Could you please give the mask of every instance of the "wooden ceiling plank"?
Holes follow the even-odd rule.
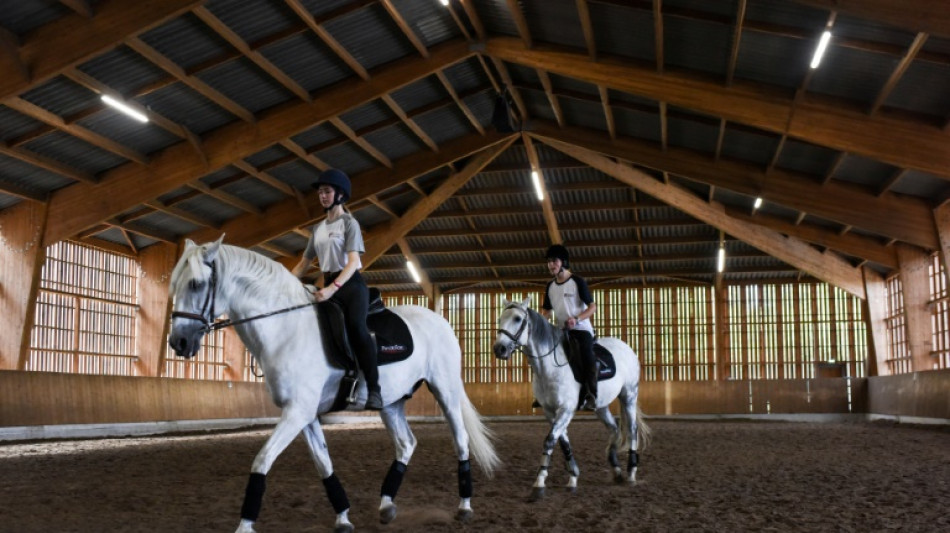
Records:
[[[194,14],[206,24],[218,35],[228,42],[243,55],[253,62],[265,72],[288,90],[303,100],[309,102],[310,98],[309,92],[259,52],[253,49],[234,31],[204,6],[199,6],[192,10]]]
[[[464,102],[443,72],[439,70],[436,75],[443,87],[466,117],[472,125],[480,134],[484,135],[485,131],[483,127],[478,119],[471,110]]]
[[[532,136],[544,136],[611,156],[625,158],[644,166],[754,197],[761,196],[764,200],[809,213],[828,220],[857,227],[872,233],[895,238],[926,249],[936,249],[937,239],[931,218],[931,207],[921,200],[889,194],[878,197],[857,186],[834,182],[822,185],[807,177],[777,169],[772,172],[767,180],[760,166],[725,160],[715,161],[694,151],[671,147],[665,152],[648,143],[626,138],[611,139],[604,133],[581,128],[559,128],[555,125],[538,120],[532,124]],[[854,209],[853,205],[860,205],[862,209]]]
[[[476,174],[512,144],[516,137],[512,136],[506,140],[485,149],[471,158],[464,168],[450,176],[431,193],[413,205],[397,220],[369,229],[366,236],[366,252],[360,257],[364,267],[369,266],[375,261],[399,239],[403,237],[431,213],[441,205]]]
[[[392,0],[381,0],[382,5],[389,15],[409,41],[422,57],[428,57],[429,53],[427,48],[395,6],[392,4]]]
[[[950,179],[950,150],[946,150],[950,135],[932,126],[891,117],[872,116],[838,106],[806,99],[795,107],[795,114],[791,113],[795,100],[779,94],[767,93],[760,87],[744,83],[728,87],[681,73],[660,73],[629,62],[603,58],[595,64],[585,54],[548,47],[527,48],[517,39],[510,37],[493,37],[488,40],[485,51],[497,62],[509,61],[529,68],[540,68],[550,72],[665,102],[780,134],[785,133],[792,137],[837,150],[855,153],[896,166],[930,173]]]
[[[489,133],[484,136],[473,134],[444,143],[438,153],[421,151],[395,161],[392,169],[380,167],[351,176],[353,194],[349,204],[351,208],[359,201],[401,184],[415,177],[424,175],[447,164],[468,156],[513,137],[513,134],[505,135]],[[284,200],[267,208],[263,216],[243,215],[229,221],[222,227],[229,243],[247,247],[272,239],[287,232],[314,223],[313,218],[301,212],[294,200]],[[202,230],[188,236],[198,243],[215,239],[219,236]],[[306,195],[309,203],[317,203],[316,191],[311,191]]]
[[[730,87],[733,83],[735,70],[737,65],[743,27],[747,5],[747,0],[739,0],[737,7],[735,23],[732,38],[729,63],[727,68],[726,85]]]
[[[904,55],[895,67],[887,81],[881,89],[868,111],[868,115],[874,115],[887,99],[888,97],[921,49],[928,38],[928,34],[924,32],[919,32],[916,36]]]
[[[157,153],[147,167],[123,165],[104,173],[96,185],[80,183],[58,190],[50,202],[52,216],[43,241],[47,245],[70,236],[107,218],[183,185],[200,177],[253,154],[298,133],[428,75],[474,54],[464,41],[456,40],[433,47],[429,59],[414,58],[396,61],[381,69],[371,82],[348,80],[324,90],[311,102],[291,101],[268,109],[256,124],[233,122],[205,135],[203,139],[208,162],[203,161],[189,145],[179,143]],[[97,203],[91,206],[88,198],[97,198]]]
[[[14,97],[6,100],[5,105],[29,117],[54,127],[102,149],[142,165],[148,165],[148,157],[119,143],[76,124],[69,124],[61,117],[19,97]]]
[[[127,39],[125,44],[155,65],[164,70],[192,89],[224,109],[248,123],[255,123],[255,116],[248,110],[195,76],[187,74],[183,68],[137,37]]]
[[[68,68],[79,64],[114,48],[131,35],[142,33],[182,14],[202,3],[202,0],[171,0],[159,2],[127,2],[119,0],[105,0],[97,2],[95,16],[91,19],[77,14],[63,17],[30,32],[19,48],[20,55],[30,71],[31,77],[27,80],[11,69],[18,67],[4,66],[0,71],[0,102],[8,98],[55,77]]]
[[[772,230],[751,225],[728,216],[721,205],[707,203],[690,192],[673,185],[662,184],[644,172],[616,163],[598,153],[550,139],[537,139],[574,158],[587,163],[596,169],[629,184],[633,187],[728,233],[784,262],[864,299],[865,295],[861,272],[836,256],[821,253],[802,241],[792,238],[787,238]]]

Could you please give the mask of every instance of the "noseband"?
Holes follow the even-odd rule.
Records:
[[[215,295],[218,281],[216,265],[214,261],[210,262],[203,263],[211,268],[211,275],[209,288],[202,306],[200,314],[180,311],[173,311],[171,314],[172,319],[177,318],[185,318],[198,321],[203,324],[203,330],[207,332],[220,328],[213,323],[216,315],[215,310]]]

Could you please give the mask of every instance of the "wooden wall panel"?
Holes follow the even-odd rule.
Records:
[[[950,419],[950,369],[869,378],[868,384],[869,412],[875,414],[910,417]]]

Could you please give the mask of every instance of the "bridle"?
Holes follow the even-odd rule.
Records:
[[[237,320],[228,319],[216,321],[215,304],[218,280],[216,263],[212,261],[203,263],[211,269],[211,275],[209,287],[202,306],[200,314],[180,311],[172,311],[171,318],[184,318],[198,321],[202,323],[202,330],[206,333],[267,317],[317,305],[319,302],[305,303]]]
[[[518,305],[513,303],[506,306],[503,312],[509,309],[516,309],[522,312],[524,316],[521,324],[517,331],[513,334],[502,328],[498,328],[497,332],[511,339],[510,345],[517,349],[526,346],[518,341],[529,323],[529,313]],[[549,355],[555,351],[561,339],[558,339],[552,343],[552,348],[546,353],[539,356],[534,356],[528,353],[525,354],[530,358],[540,359]]]

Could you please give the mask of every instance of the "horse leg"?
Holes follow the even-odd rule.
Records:
[[[325,437],[319,420],[313,420],[304,430],[304,435],[317,471],[323,482],[329,500],[336,514],[334,533],[349,533],[353,531],[354,527],[347,517],[350,506],[345,490],[334,472],[329,454]]]
[[[573,454],[566,430],[563,435],[557,440],[560,446],[565,460],[565,469],[567,470],[569,477],[566,487],[569,492],[575,493],[577,489],[577,481],[579,474],[579,469]]]
[[[456,518],[463,523],[470,521],[474,514],[471,505],[471,498],[473,494],[473,489],[471,473],[471,465],[469,457],[469,436],[466,429],[462,413],[462,401],[457,392],[451,393],[429,382],[429,387],[438,402],[449,425],[455,441],[455,446],[459,460],[458,467],[458,482],[460,502],[457,509]],[[465,390],[460,387],[463,395]]]
[[[305,414],[305,410],[286,407],[283,411],[280,420],[265,444],[254,459],[241,510],[241,520],[235,533],[249,533],[254,531],[253,525],[258,519],[262,501],[266,486],[266,476],[276,459],[286,448],[309,421],[309,417]]]
[[[417,442],[407,422],[404,410],[405,400],[401,400],[385,407],[380,413],[383,423],[393,440],[395,452],[395,458],[383,482],[379,510],[379,518],[381,523],[388,524],[396,517],[397,510],[394,499],[402,482],[404,474],[416,446]]]
[[[566,428],[572,417],[574,410],[561,408],[557,411],[553,418],[551,430],[545,439],[539,468],[532,491],[528,501],[538,501],[544,498],[545,494],[545,481],[548,474],[548,469],[550,465],[551,457],[554,447],[559,441],[561,437],[566,432]]]
[[[638,451],[638,426],[636,400],[636,393],[621,398],[621,410],[622,422],[624,433],[624,438],[623,442],[627,444],[628,458],[625,481],[631,485],[636,483],[636,477],[639,459]]]
[[[613,473],[613,478],[615,482],[620,483],[624,481],[624,477],[623,472],[620,466],[618,455],[618,448],[623,444],[623,434],[618,426],[614,417],[608,408],[601,408],[596,411],[597,416],[604,424],[607,428],[610,434],[606,451],[608,461]]]

